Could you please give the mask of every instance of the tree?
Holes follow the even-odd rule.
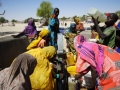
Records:
[[[120,10],[115,12],[118,16],[120,20]]]
[[[6,19],[5,22],[8,23],[10,21]]]
[[[38,22],[38,19],[34,19],[35,22]]]
[[[4,17],[0,17],[0,21],[1,23],[5,23],[5,18]]]
[[[0,25],[1,23],[3,27],[3,23],[5,23],[5,18],[4,17],[0,17]]]
[[[25,18],[24,23],[28,23],[29,19],[32,19],[30,18],[34,19],[34,22],[38,22],[38,19],[35,19],[31,17],[30,17],[26,19]]]
[[[81,21],[85,21],[86,19],[86,15],[84,15],[81,17]]]
[[[33,18],[31,17],[30,17],[26,19],[25,18],[24,23],[28,23],[29,19]]]
[[[77,17],[77,15],[76,15],[72,17],[74,18],[73,19]]]
[[[63,25],[64,23],[64,22],[67,18],[64,16],[60,19],[63,20]]]
[[[13,22],[13,23],[18,21],[14,19],[13,18],[11,22]]]
[[[67,19],[64,15],[61,19],[62,20],[66,20]]]
[[[45,25],[48,25],[48,21],[51,14],[53,8],[51,3],[47,1],[43,1],[40,5],[40,6],[37,10],[37,16],[40,17],[44,18],[46,21]]]

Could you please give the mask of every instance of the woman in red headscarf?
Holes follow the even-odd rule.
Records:
[[[116,89],[120,88],[120,54],[116,52],[116,51],[111,48],[110,47],[95,43],[86,41],[86,38],[84,36],[80,35],[79,35],[75,37],[74,42],[74,46],[76,50],[77,54],[76,71],[78,74],[75,75],[75,78],[78,79],[82,77],[84,75],[89,71],[91,70],[92,74],[92,76],[94,84],[95,86],[96,78],[98,78],[98,83],[97,90],[118,90]]]

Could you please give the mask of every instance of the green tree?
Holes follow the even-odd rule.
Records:
[[[81,17],[81,21],[85,21],[86,19],[86,15],[84,15]]]
[[[61,19],[62,20],[66,20],[67,19],[64,15]]]
[[[4,17],[0,17],[0,21],[1,23],[5,23],[5,18]]]
[[[38,22],[38,19],[34,19],[35,22]]]
[[[73,19],[77,17],[77,15],[76,15],[72,17],[74,18]]]
[[[60,19],[63,20],[63,25],[64,23],[64,22],[67,18],[64,16]]]
[[[31,17],[30,17],[26,19],[25,18],[24,23],[28,23],[29,19],[33,18]]]
[[[115,12],[118,16],[120,20],[120,10]]]
[[[5,22],[8,23],[10,21],[6,19]]]
[[[14,19],[13,18],[11,22],[16,22],[18,21]]]
[[[0,25],[1,23],[3,27],[3,23],[5,23],[5,18],[4,17],[0,17]]]
[[[40,17],[44,18],[46,21],[45,25],[48,25],[48,21],[51,14],[53,8],[51,3],[47,1],[43,1],[40,5],[40,6],[37,10],[37,16]]]

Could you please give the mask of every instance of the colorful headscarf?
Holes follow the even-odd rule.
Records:
[[[68,31],[69,32],[71,33],[73,31],[71,30],[74,25],[76,28],[76,24],[75,23],[71,23]]]
[[[29,25],[33,26],[34,24],[34,20],[33,19],[29,19],[28,24]]]
[[[38,39],[34,40],[28,45],[27,50],[29,50],[33,48],[37,47],[38,43],[42,40],[43,37],[51,33],[50,32],[50,31],[46,29],[45,29],[41,30],[41,32],[39,34]]]
[[[37,60],[40,59],[38,60],[50,59],[56,54],[56,50],[54,46],[47,46],[43,48],[38,48],[32,49],[26,52],[27,53],[33,55]]]
[[[39,37],[43,38],[45,36],[51,33],[50,32],[50,31],[44,28],[43,28],[39,34]]]
[[[75,23],[78,24],[80,23],[80,19],[77,17],[75,18],[74,19]]]
[[[54,14],[54,10],[57,8],[53,8],[53,9],[51,13],[51,17],[49,18],[52,18]]]
[[[56,53],[56,49],[52,46],[49,46],[42,48],[43,49],[39,48],[32,49],[26,52],[26,53],[30,54],[36,58],[37,62],[37,64],[34,70],[34,71],[30,77],[30,79],[32,87],[33,90],[55,90],[53,89],[54,87],[54,78],[52,76],[52,67],[49,61],[50,59],[54,57],[54,56]],[[51,59],[53,60],[55,59]]]
[[[28,26],[26,26],[26,27],[23,31],[24,35],[31,36],[33,36],[37,34],[36,26],[34,24],[34,20],[32,19],[31,18],[28,22]]]
[[[42,50],[44,58],[46,58],[50,59],[56,54],[56,50],[54,46],[47,46],[49,47],[44,47]]]
[[[103,47],[102,47],[98,44],[90,42],[87,42],[85,37],[81,35],[79,35],[75,37],[74,42],[74,46],[77,52],[78,52],[78,56],[83,60],[84,60],[89,63],[89,64],[95,68],[98,73],[98,75],[101,75],[102,74],[102,70],[104,58],[104,52]]]

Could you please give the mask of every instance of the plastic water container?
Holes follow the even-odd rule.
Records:
[[[98,18],[99,16],[98,21],[102,22],[106,22],[107,18],[107,16],[99,11],[98,9],[94,8],[90,8],[88,11],[88,15],[93,16],[96,20],[97,16]]]
[[[92,77],[90,74],[86,74],[84,77],[85,83],[85,87],[89,89],[93,88],[94,87]]]
[[[66,63],[67,61],[67,66],[71,66],[75,65],[75,59],[73,58],[75,58],[72,52],[67,52],[67,56]]]
[[[76,90],[77,84],[78,83],[75,79],[74,77],[68,77],[68,90]]]

